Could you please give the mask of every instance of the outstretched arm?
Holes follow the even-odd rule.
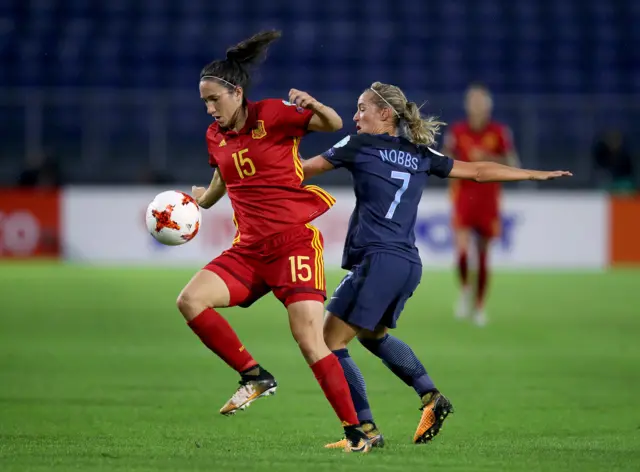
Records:
[[[343,125],[342,120],[335,110],[321,103],[307,93],[296,89],[291,89],[289,93],[289,102],[294,104],[299,107],[311,110],[314,114],[309,122],[307,129],[310,131],[329,132],[337,131],[341,129]]]
[[[545,171],[522,169],[500,164],[493,162],[467,162],[455,160],[448,177],[467,180],[473,180],[477,182],[502,182],[531,180],[542,181],[554,179],[567,176],[572,176],[572,173],[567,171]]]

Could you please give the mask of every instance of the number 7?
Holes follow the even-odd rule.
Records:
[[[394,200],[390,206],[386,215],[385,216],[386,219],[390,219],[392,218],[404,192],[407,190],[410,180],[411,174],[406,172],[392,171],[391,174],[391,178],[395,179],[402,180],[402,186],[396,192]]]

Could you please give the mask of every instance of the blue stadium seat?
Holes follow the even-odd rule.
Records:
[[[416,100],[449,93],[458,95],[471,80],[484,80],[496,94],[538,94],[553,95],[637,93],[640,88],[640,73],[637,68],[637,52],[640,48],[640,1],[604,2],[600,0],[542,2],[531,0],[456,0],[429,2],[406,0],[325,0],[321,2],[235,0],[231,2],[153,0],[111,0],[107,2],[31,0],[30,2],[0,2],[0,84],[4,87],[52,87],[133,89],[144,95],[157,88],[193,92],[193,104],[173,107],[172,118],[178,138],[171,145],[202,145],[202,122],[207,120],[197,96],[197,76],[208,61],[223,57],[226,47],[263,28],[282,28],[286,36],[271,50],[267,68],[263,68],[251,97],[257,98],[263,93],[285,96],[291,86],[307,89],[329,103],[335,99],[346,119],[351,117],[356,96],[374,80],[399,83]],[[129,141],[128,132],[148,128],[144,113],[126,112],[108,102],[101,118],[114,131],[111,137],[114,148],[124,149]],[[539,141],[553,149],[562,149],[577,139],[578,129],[570,130],[571,137],[561,135],[556,128],[570,118],[550,112],[540,124]],[[74,115],[52,106],[47,118],[68,128]],[[637,114],[619,112],[611,121],[637,118]],[[353,100],[343,100],[344,95],[353,95]]]

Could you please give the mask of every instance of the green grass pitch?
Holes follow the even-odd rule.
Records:
[[[415,393],[394,377],[380,362],[355,343],[350,350],[365,375],[374,414],[387,439],[387,447],[364,456],[323,449],[325,443],[340,438],[341,428],[291,337],[284,309],[270,295],[249,309],[223,309],[252,354],[279,378],[278,395],[257,401],[248,410],[228,419],[217,412],[237,387],[238,376],[206,350],[188,328],[175,308],[175,298],[192,270],[97,268],[36,264],[2,264],[0,272],[0,471],[283,471],[306,470],[336,472],[350,470],[387,471],[409,470],[472,471],[640,471],[640,270],[624,270],[601,273],[498,273],[492,281],[488,309],[491,324],[482,330],[453,319],[451,312],[457,290],[450,272],[425,272],[421,287],[408,305],[396,334],[412,345],[441,390],[451,398],[456,410],[434,442],[417,447],[410,442],[420,414]],[[336,287],[340,272],[329,274],[329,289]]]

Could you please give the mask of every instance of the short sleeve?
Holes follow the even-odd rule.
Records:
[[[215,143],[214,143],[212,131],[210,129],[207,131],[206,138],[207,147],[209,158],[209,165],[214,168],[218,167],[217,161],[215,157],[214,151],[216,147]]]
[[[513,138],[513,134],[511,128],[507,126],[502,126],[500,136],[501,136],[501,140],[503,151],[506,155],[514,150]]]
[[[332,147],[323,153],[321,155],[336,168],[352,166],[356,159],[360,147],[357,142],[357,138],[351,135],[348,135],[338,142]]]
[[[430,148],[426,148],[427,150],[427,156],[430,160],[428,173],[437,177],[442,178],[447,178],[452,170],[454,164],[454,160]]]
[[[455,132],[452,130],[448,130],[445,134],[443,140],[443,148],[451,151],[455,149],[456,145],[456,139]]]
[[[275,100],[269,100],[268,106],[270,117],[284,135],[294,137],[302,137],[308,133],[308,126],[310,121],[314,114],[311,110],[300,108],[293,104],[285,100]]]

